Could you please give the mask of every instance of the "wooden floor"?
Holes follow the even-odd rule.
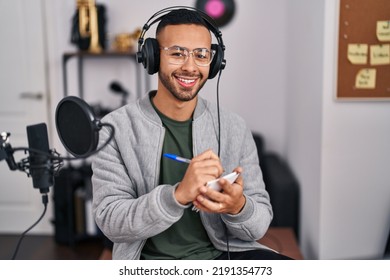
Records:
[[[275,250],[284,255],[296,260],[304,260],[303,255],[300,250],[296,237],[292,228],[282,227],[270,227],[264,237],[258,241],[258,242],[271,248]]]
[[[92,238],[77,242],[74,246],[62,245],[55,242],[54,236],[48,236],[28,235],[23,239],[21,243],[15,259],[20,260],[97,260],[101,258],[104,247],[102,239],[96,238]],[[273,228],[271,227],[263,238],[259,242],[285,255],[297,260],[301,260],[303,258],[294,234],[291,228]],[[0,260],[12,260],[19,238],[17,235],[0,235]]]
[[[72,246],[57,244],[55,241],[53,236],[48,236],[28,235],[22,240],[15,258],[17,260],[98,260],[103,249],[103,242],[99,239],[90,239],[78,242],[76,245]],[[12,260],[17,244],[19,240],[19,236],[15,235],[0,235],[0,260]]]

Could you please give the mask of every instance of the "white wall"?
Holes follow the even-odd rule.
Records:
[[[300,225],[300,244],[306,258],[317,258],[320,232],[320,219],[319,221],[321,199],[320,195],[321,157],[321,132],[322,110],[321,106],[322,92],[322,65],[324,17],[322,1],[295,0],[286,3],[289,11],[287,16],[288,28],[286,34],[288,43],[286,47],[287,57],[287,85],[286,89],[287,97],[286,140],[288,159],[299,181],[301,194]]]
[[[321,217],[320,258],[378,258],[383,253],[390,226],[390,150],[389,146],[390,140],[390,102],[335,102],[336,74],[335,69],[337,53],[334,47],[337,39],[333,31],[338,29],[338,23],[333,20],[338,18],[333,16],[339,12],[334,0],[327,3],[327,10],[326,23],[328,28],[325,36],[326,50],[324,54],[324,73],[322,147]]]
[[[390,226],[390,175],[388,168],[390,161],[390,128],[389,124],[390,114],[390,104],[386,102],[342,102],[335,99],[337,64],[338,0],[322,1],[299,0],[290,5],[289,13],[292,30],[289,36],[297,39],[288,51],[290,53],[288,62],[288,85],[292,87],[292,93],[289,97],[289,103],[287,127],[288,157],[300,180],[302,193],[301,232],[301,245],[307,258],[322,259],[347,259],[380,258],[383,253]]]
[[[368,258],[379,256],[385,245],[385,238],[390,226],[390,174],[387,170],[390,162],[389,102],[339,102],[334,100],[335,91],[336,49],[337,0],[320,1],[302,0],[248,0],[236,1],[237,11],[232,23],[221,29],[226,47],[227,68],[223,72],[220,86],[221,104],[243,116],[252,130],[260,132],[265,136],[267,149],[275,151],[287,157],[301,185],[301,231],[300,242],[305,257],[311,259]],[[52,99],[52,112],[62,96],[62,81],[61,58],[64,52],[76,50],[69,42],[70,22],[77,1],[56,1],[44,0],[46,4],[48,26],[49,76]],[[107,89],[112,79],[117,78],[134,93],[134,78],[130,76],[132,69],[128,62],[110,61],[88,61],[85,70],[85,91],[87,102],[104,102],[108,106],[117,106],[118,100]],[[193,5],[195,1],[169,1],[147,0],[142,1],[106,0],[98,3],[107,3],[109,33],[131,32],[137,27],[141,27],[154,12],[169,5]],[[201,95],[211,99],[215,97],[216,79],[209,81]],[[76,77],[70,77],[70,91],[77,95]],[[51,141],[58,149],[61,143]],[[73,63],[69,71],[76,71]],[[54,126],[51,132],[56,139]]]

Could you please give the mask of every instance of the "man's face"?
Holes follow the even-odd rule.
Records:
[[[190,55],[184,64],[180,65],[169,63],[165,50],[160,50],[159,88],[159,90],[165,90],[169,92],[177,99],[181,101],[189,101],[195,98],[207,80],[210,66],[197,66],[192,55]],[[211,44],[211,36],[209,30],[203,26],[184,24],[182,25],[171,25],[167,26],[161,30],[157,37],[160,47],[168,47],[177,46],[185,48],[191,51],[198,48],[206,48],[210,50]]]

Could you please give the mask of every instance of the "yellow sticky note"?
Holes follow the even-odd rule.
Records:
[[[376,31],[378,40],[381,41],[390,41],[390,20],[386,20],[388,21],[377,21],[377,27]]]
[[[348,60],[353,64],[367,64],[368,52],[368,45],[366,44],[348,44]]]
[[[365,69],[361,69],[356,76],[355,85],[356,88],[361,89],[374,89],[376,86],[376,69],[370,68],[363,68]]]
[[[390,44],[385,44],[381,45],[371,45],[370,48],[370,61],[371,65],[385,65],[390,64]]]

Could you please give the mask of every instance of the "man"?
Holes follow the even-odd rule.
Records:
[[[190,9],[175,9],[161,18],[156,31],[159,55],[158,88],[136,102],[127,105],[109,114],[103,121],[114,125],[116,133],[114,140],[93,159],[93,210],[97,224],[106,236],[114,242],[113,259],[272,259],[284,258],[256,242],[268,229],[272,216],[272,208],[263,182],[254,141],[243,120],[234,114],[221,110],[221,123],[218,122],[218,108],[197,95],[208,78],[213,55],[211,48],[211,35],[202,15]],[[221,178],[220,182],[221,192],[207,188],[206,183],[233,171],[241,174],[233,184]],[[175,154],[192,160],[187,164],[163,157],[165,153]],[[110,132],[103,128],[101,132],[101,142],[105,142]]]

